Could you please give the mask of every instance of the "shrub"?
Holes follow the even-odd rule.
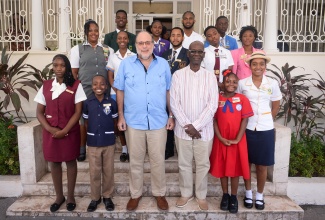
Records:
[[[317,136],[307,137],[302,137],[298,140],[296,136],[292,134],[291,143],[290,163],[289,168],[289,176],[293,176],[312,177],[316,176],[321,177],[325,177],[325,144],[321,138]]]
[[[19,174],[19,157],[18,153],[17,132],[17,128],[13,123],[13,118],[11,118],[7,120],[4,118],[0,118],[0,135],[1,133],[0,140],[0,175],[5,175],[10,174],[14,175]]]

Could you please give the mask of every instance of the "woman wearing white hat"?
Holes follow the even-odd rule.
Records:
[[[279,87],[278,82],[268,77],[264,74],[266,70],[266,64],[270,62],[270,58],[266,56],[263,51],[255,51],[246,61],[249,65],[252,72],[251,76],[239,81],[237,91],[245,95],[249,99],[254,112],[253,116],[249,118],[246,130],[249,160],[250,164],[255,164],[256,168],[257,182],[257,189],[255,203],[256,209],[263,210],[265,205],[263,196],[263,192],[267,176],[267,167],[274,165],[275,133],[273,121],[278,112],[282,95]],[[251,187],[251,180],[245,181],[246,193],[244,200],[244,204],[246,208],[253,208],[253,199]]]

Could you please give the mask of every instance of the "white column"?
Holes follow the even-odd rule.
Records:
[[[240,18],[241,22],[239,25],[241,27],[249,25],[251,25],[251,22],[250,13],[254,13],[250,11],[252,11],[251,2],[252,1],[243,0],[241,1],[242,5],[240,12],[241,20]],[[237,19],[236,17],[235,19]]]
[[[277,15],[278,7],[278,1],[270,0],[268,0],[266,6],[266,10],[267,10],[265,18],[264,40],[264,47],[263,47],[266,52],[278,52],[277,45],[277,29],[278,13]]]
[[[45,49],[44,29],[44,25],[42,13],[42,0],[33,0],[32,3],[32,24],[31,43],[31,50],[36,51],[34,50],[39,50],[44,51]]]
[[[69,14],[71,10],[68,10],[68,1],[64,0],[60,0],[59,3],[59,41],[58,50],[62,52],[67,52],[71,49],[71,45],[69,37],[70,25],[70,23]]]

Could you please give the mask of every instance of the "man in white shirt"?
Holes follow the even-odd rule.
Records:
[[[204,47],[202,42],[196,41],[191,43],[187,54],[190,61],[189,65],[177,71],[173,74],[170,92],[170,99],[171,109],[176,119],[175,130],[175,140],[178,154],[179,176],[179,183],[181,196],[176,203],[177,207],[181,208],[187,205],[188,201],[193,200],[193,173],[192,171],[193,159],[195,159],[196,172],[195,179],[195,194],[200,210],[208,210],[208,204],[206,200],[207,190],[208,172],[210,168],[209,156],[210,156],[214,134],[213,125],[213,117],[216,111],[218,104],[218,91],[217,82],[213,73],[201,67],[201,63],[204,56]]]
[[[205,56],[203,60],[202,65],[204,67],[215,74],[217,78],[219,83],[219,87],[221,87],[222,86],[223,78],[222,72],[227,69],[231,69],[234,64],[232,56],[229,50],[226,49],[220,46],[219,43],[220,35],[217,30],[214,26],[209,26],[205,29],[204,33],[208,42],[211,44],[203,50],[205,50]],[[216,59],[219,58],[219,67],[216,67]]]
[[[203,43],[204,43],[204,38],[199,34],[194,31],[195,17],[194,13],[191,11],[187,11],[183,14],[182,19],[182,21],[184,33],[184,40],[182,46],[187,49],[188,49],[190,44],[195,41],[199,41]]]

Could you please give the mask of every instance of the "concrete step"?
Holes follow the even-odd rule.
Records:
[[[169,211],[159,211],[157,208],[155,199],[152,197],[144,197],[142,198],[136,211],[132,212],[127,212],[125,207],[130,197],[114,197],[113,200],[116,206],[114,211],[110,212],[106,211],[103,203],[100,204],[95,212],[88,212],[86,211],[90,201],[90,197],[76,197],[76,201],[77,205],[75,210],[71,212],[67,211],[64,204],[56,213],[51,213],[49,210],[50,205],[54,202],[55,198],[54,196],[49,197],[47,196],[25,196],[20,198],[7,209],[6,216],[32,216],[37,217],[48,216],[69,217],[86,217],[90,218],[95,217],[100,217],[110,219],[130,219],[165,220],[182,220],[193,219],[197,220],[218,219],[223,219],[240,220],[244,219],[255,220],[272,220],[276,219],[295,220],[303,219],[304,211],[287,196],[265,196],[265,208],[263,211],[259,211],[254,208],[250,209],[247,209],[243,206],[242,197],[239,197],[239,210],[237,214],[232,214],[227,211],[223,211],[219,209],[219,206],[221,199],[220,197],[208,197],[209,209],[208,211],[200,211],[195,200],[190,201],[184,208],[179,208],[175,207],[177,197],[168,197],[166,198],[169,204]]]
[[[55,195],[55,193],[51,175],[51,173],[47,173],[35,184],[24,184],[24,195]],[[115,187],[115,195],[128,197],[130,195],[129,188],[129,178],[128,173],[115,173],[114,177]],[[79,171],[78,174],[76,184],[75,193],[77,196],[81,196],[90,195],[90,178],[89,171]],[[166,179],[167,189],[166,196],[180,196],[179,181],[179,173],[166,173]],[[218,196],[222,195],[222,192],[220,184],[220,180],[214,177],[209,174],[208,183],[208,196]],[[150,173],[144,173],[144,179],[143,196],[152,196],[151,191]],[[266,195],[275,195],[276,189],[275,185],[271,182],[267,181],[265,186],[264,193]],[[240,178],[238,193],[240,195],[244,195],[245,190],[244,187],[244,182],[242,178]],[[63,182],[65,193],[67,189],[67,176],[66,172],[63,172]],[[256,175],[254,172],[252,175],[252,188],[256,190]]]
[[[117,173],[128,173],[129,171],[129,163],[127,162],[120,162],[120,152],[115,152],[114,157],[114,172]],[[168,158],[169,159],[165,161],[165,172],[168,173],[177,173],[179,172],[177,155],[176,154],[172,157]],[[89,162],[87,157],[86,160],[81,162],[77,162],[78,170],[78,172],[83,171],[88,171],[89,169]],[[146,173],[150,173],[150,167],[149,158],[147,154],[145,158],[144,168],[144,172]],[[67,164],[63,163],[62,164],[63,171],[66,171],[66,165]],[[49,172],[51,170],[49,165],[48,164],[48,168]],[[194,168],[193,171],[195,171]]]

